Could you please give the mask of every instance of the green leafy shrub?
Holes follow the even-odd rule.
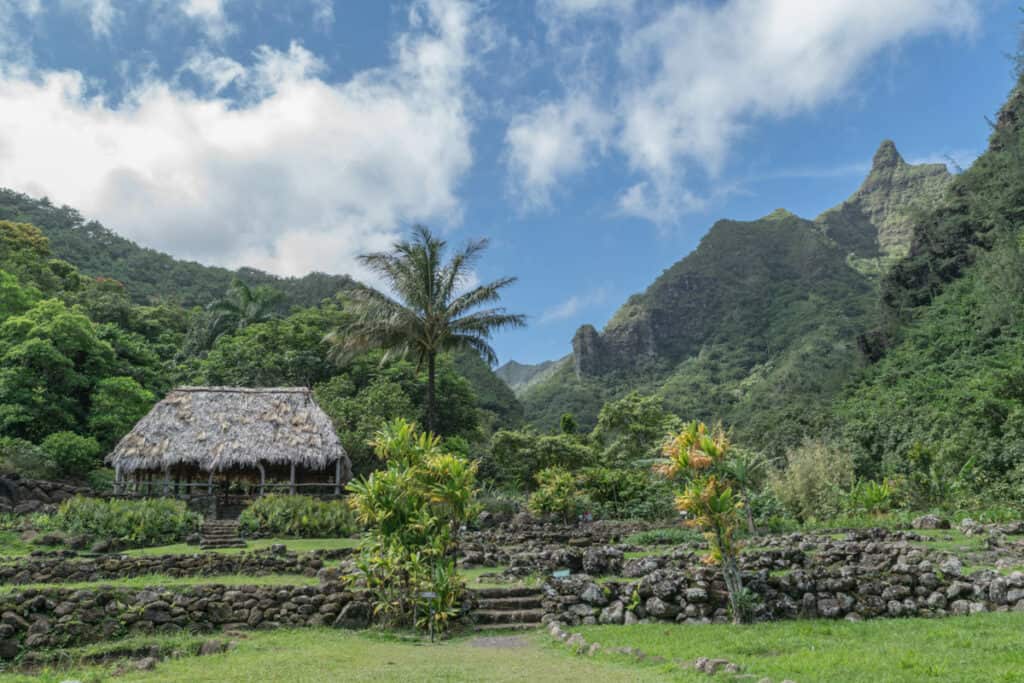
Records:
[[[841,512],[848,491],[854,481],[854,463],[849,455],[820,440],[806,440],[798,447],[788,452],[785,469],[768,474],[769,488],[788,510],[801,521],[831,517]]]
[[[528,503],[529,510],[535,514],[542,515],[556,515],[562,518],[563,522],[568,522],[585,508],[586,502],[583,493],[579,488],[575,476],[564,468],[557,465],[543,469],[535,475],[538,486],[537,490],[530,496]]]
[[[589,510],[596,518],[615,519],[637,519],[654,520],[675,518],[676,512],[672,504],[672,485],[663,478],[654,476],[650,469],[595,467],[587,467],[577,473],[577,486],[589,504]]]
[[[309,496],[271,494],[258,499],[245,509],[239,519],[241,527],[249,533],[258,532],[280,536],[311,538],[348,536],[356,532],[356,525],[352,511],[346,501],[340,500],[323,501]]]
[[[51,521],[53,526],[72,535],[84,534],[103,539],[109,539],[125,546],[136,547],[169,544],[182,540],[186,535],[197,530],[201,520],[199,515],[188,510],[184,502],[167,499],[121,500],[106,500],[77,496],[63,502]]]
[[[889,482],[885,481],[879,482],[868,480],[858,480],[851,489],[848,496],[848,508],[851,512],[855,512],[876,515],[888,512],[892,507],[894,496],[894,492]]]
[[[414,424],[397,418],[379,429],[372,443],[376,456],[386,464],[386,469],[373,472],[350,483],[350,502],[359,522],[369,527],[357,564],[361,572],[348,578],[364,584],[372,594],[374,617],[379,623],[445,629],[459,611],[458,607],[464,586],[455,566],[460,532],[464,524],[478,516],[480,506],[475,502],[477,463],[446,451],[439,437],[418,430]],[[431,609],[435,610],[433,621],[416,619]],[[423,593],[434,593],[434,598],[425,598]]]
[[[655,545],[679,545],[689,543],[698,543],[704,540],[703,535],[698,531],[692,529],[680,527],[668,527],[670,528],[653,529],[637,533],[629,536],[625,539],[626,543],[646,546]]]
[[[0,473],[9,474],[18,474],[29,479],[49,479],[56,476],[57,469],[52,457],[40,447],[26,440],[10,437],[0,437]]]
[[[51,434],[44,439],[40,445],[43,451],[47,453],[54,463],[59,476],[79,479],[84,477],[100,464],[99,459],[101,451],[101,446],[95,438],[82,436],[72,432],[64,431]]]

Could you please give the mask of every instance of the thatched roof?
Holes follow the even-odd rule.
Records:
[[[172,391],[121,440],[106,460],[111,466],[119,466],[124,474],[139,470],[158,471],[185,465],[209,472],[256,467],[257,463],[273,465],[295,465],[309,470],[325,470],[341,458],[343,480],[350,478],[350,461],[339,441],[329,418],[316,404],[308,388],[181,387]]]

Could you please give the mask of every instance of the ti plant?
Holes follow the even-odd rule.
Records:
[[[412,423],[399,419],[382,426],[371,443],[387,467],[349,484],[350,502],[358,521],[369,528],[358,565],[368,589],[374,597],[374,614],[378,621],[397,626],[409,625],[444,630],[452,617],[458,614],[457,604],[464,588],[455,566],[460,529],[480,512],[476,497],[476,463],[446,451],[440,438],[417,430]],[[424,614],[431,615],[432,623],[416,618]]]
[[[738,559],[740,547],[735,535],[742,521],[743,500],[734,490],[735,482],[731,476],[730,459],[732,455],[728,438],[720,424],[710,429],[704,423],[693,421],[667,440],[662,449],[664,460],[655,466],[657,472],[681,484],[682,488],[675,500],[676,507],[687,516],[686,524],[704,531],[711,551],[705,561],[720,565],[729,595],[732,616],[735,623],[745,623],[752,619],[750,601],[745,599]]]

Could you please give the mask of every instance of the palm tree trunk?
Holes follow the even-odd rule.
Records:
[[[436,371],[436,354],[431,352],[428,356],[428,376],[427,395],[426,418],[426,425],[428,432],[435,433],[436,421],[436,397],[435,393]]]

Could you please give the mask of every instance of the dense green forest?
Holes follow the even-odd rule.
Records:
[[[282,280],[265,276],[254,286],[226,271],[176,261],[156,252],[140,249],[93,223],[84,223],[75,211],[7,192],[8,215],[35,220],[47,227],[0,219],[0,469],[29,476],[103,479],[109,475],[100,466],[102,456],[174,385],[191,384],[250,386],[310,386],[333,420],[358,473],[376,465],[366,441],[384,420],[399,417],[422,421],[426,373],[409,360],[394,358],[382,363],[381,353],[371,351],[341,364],[329,358],[326,335],[351,323],[346,307],[347,278]],[[467,449],[479,449],[493,430],[520,424],[523,411],[511,392],[479,357],[465,352],[441,357],[438,367],[439,430]],[[178,291],[180,281],[194,277],[188,297],[208,305],[187,307],[172,298],[157,297],[141,304],[131,289],[136,284],[146,291]],[[67,247],[75,263],[56,257],[49,235]],[[83,271],[107,267],[127,280]],[[141,281],[130,276],[135,267],[147,272]]]

